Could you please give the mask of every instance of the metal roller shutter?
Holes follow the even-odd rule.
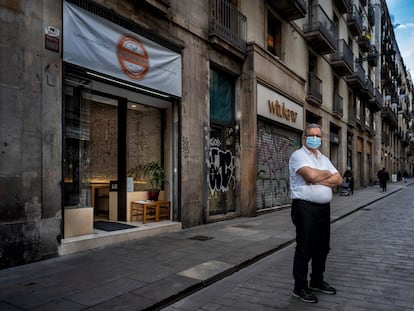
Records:
[[[257,152],[257,169],[256,186],[257,191],[256,196],[257,210],[261,210],[274,207],[279,207],[290,203],[289,174],[288,162],[291,153],[301,146],[301,136],[296,132],[286,130],[262,119],[258,119]]]

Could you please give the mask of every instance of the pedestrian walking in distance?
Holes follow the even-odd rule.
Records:
[[[406,185],[408,178],[408,173],[406,169],[405,172],[404,170],[402,177],[403,175],[403,180]]]
[[[389,174],[386,170],[384,166],[378,173],[377,175],[379,179],[380,186],[383,192],[385,192],[387,189],[387,183],[389,179],[390,179]]]
[[[330,203],[332,199],[332,188],[342,184],[342,178],[329,159],[317,149],[321,146],[322,130],[318,124],[308,124],[305,129],[302,148],[293,152],[289,160],[290,186],[292,203],[291,208],[291,217],[296,229],[296,247],[293,262],[293,270],[294,284],[293,295],[305,302],[316,303],[319,299],[315,296],[314,291],[330,294],[336,294],[336,289],[324,280],[324,273],[327,256],[330,249]],[[308,264],[311,260],[311,268],[310,281],[308,285]]]

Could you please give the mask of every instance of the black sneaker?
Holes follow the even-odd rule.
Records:
[[[322,283],[318,285],[310,284],[309,288],[314,291],[318,291],[326,294],[330,294],[332,295],[336,294],[336,289],[328,284],[327,282],[323,281]]]
[[[318,302],[318,298],[313,294],[311,290],[307,289],[296,290],[296,288],[293,292],[293,296],[298,298],[303,301],[307,303],[316,303]]]

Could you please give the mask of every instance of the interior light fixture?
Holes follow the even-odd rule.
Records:
[[[97,74],[92,72],[86,71],[87,74],[91,76],[95,77],[108,81],[113,82],[113,83],[128,87],[147,93],[148,93],[161,97],[165,98],[169,98],[170,96],[168,95],[153,91],[148,90],[137,86],[132,84],[127,83],[120,81],[107,77]]]

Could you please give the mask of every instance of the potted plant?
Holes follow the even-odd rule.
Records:
[[[153,201],[157,201],[158,199],[159,193],[164,184],[167,184],[168,182],[165,177],[165,173],[164,169],[160,166],[158,162],[154,161],[152,161],[144,165],[143,170],[144,176],[148,177],[148,178],[147,182],[151,185],[151,189],[148,190],[148,199]]]

